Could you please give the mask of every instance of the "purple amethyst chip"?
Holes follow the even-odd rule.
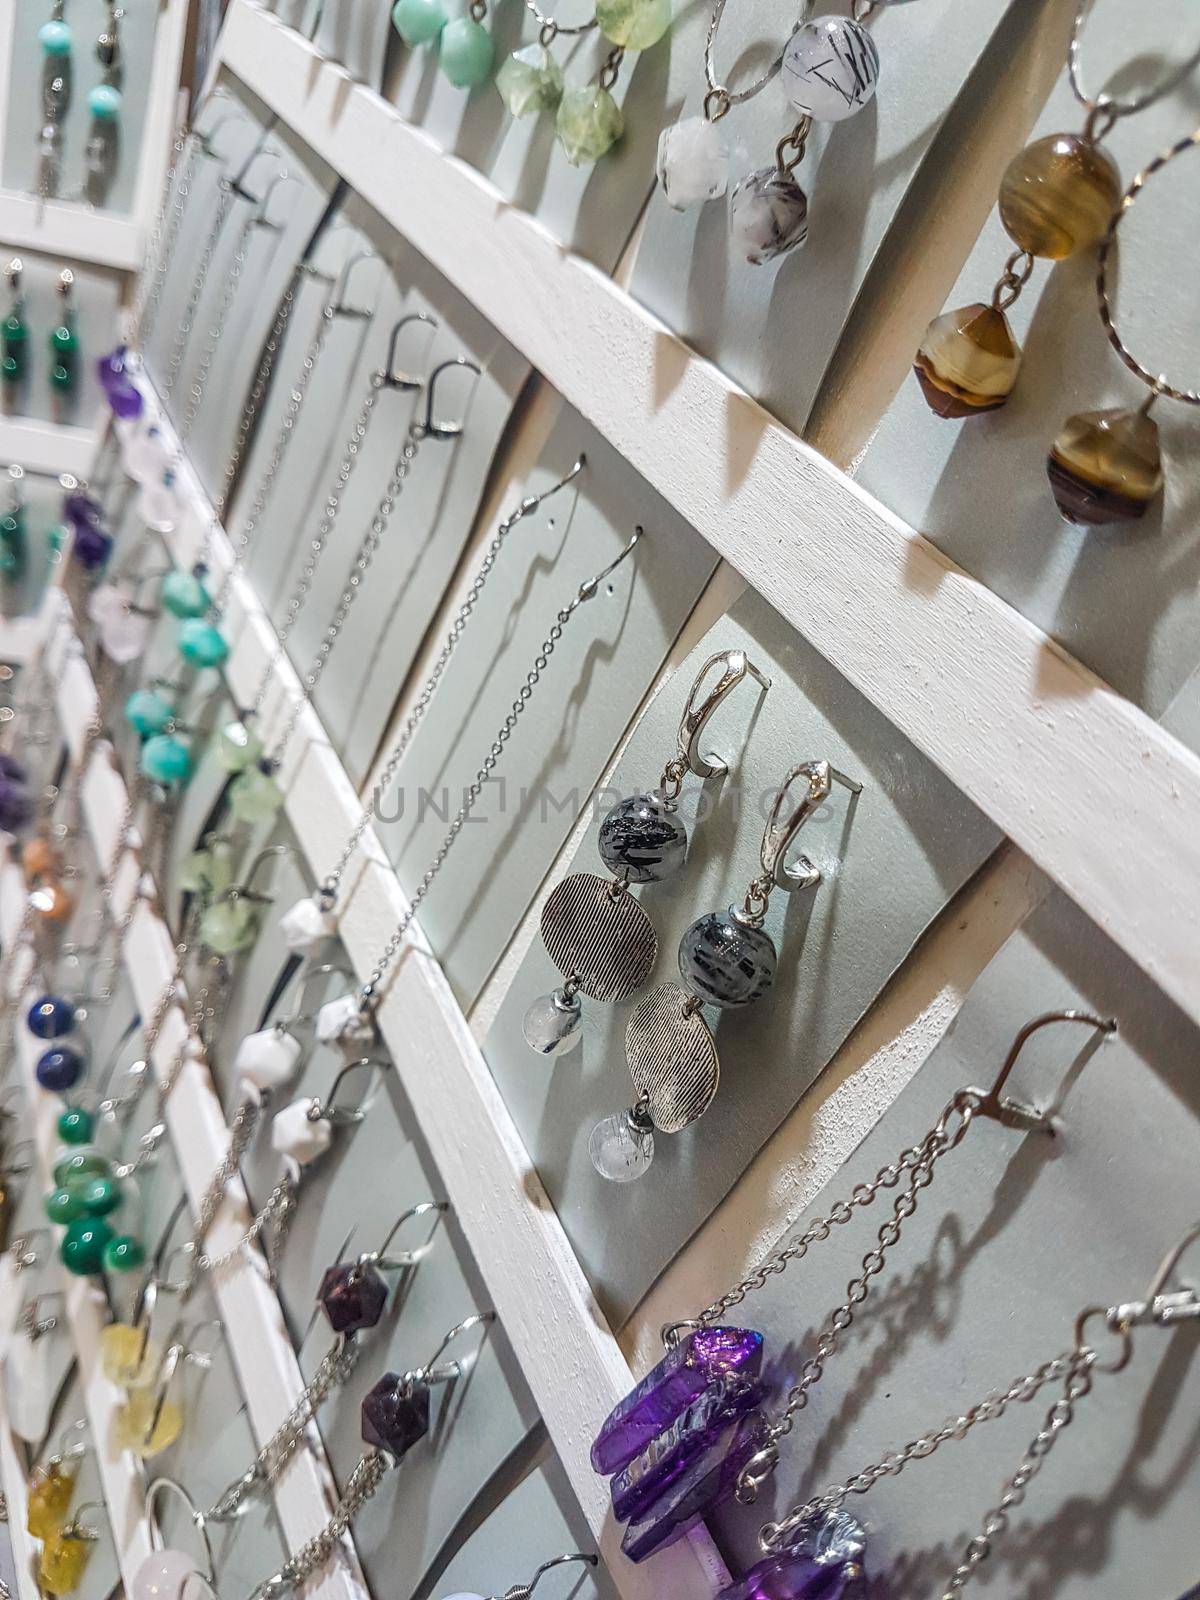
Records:
[[[867,1535],[857,1521],[842,1510],[833,1510],[813,1519],[795,1535],[789,1546],[762,1559],[720,1593],[718,1600],[845,1600],[860,1593],[865,1574],[862,1564]]]
[[[317,1297],[335,1333],[352,1334],[377,1325],[383,1312],[388,1293],[385,1281],[374,1265],[352,1263],[333,1266],[323,1274]]]
[[[76,525],[73,547],[74,558],[85,570],[96,571],[105,564],[113,545],[113,538],[96,525]]]
[[[368,1391],[361,1406],[361,1430],[363,1439],[367,1444],[387,1451],[398,1460],[428,1432],[430,1416],[430,1392],[428,1386],[394,1373],[388,1373]]]
[[[658,1500],[650,1514],[627,1528],[620,1547],[629,1559],[638,1563],[678,1540],[733,1493],[743,1467],[770,1441],[769,1422],[762,1412],[754,1412],[743,1418],[727,1423],[721,1435],[704,1455],[697,1457]]]
[[[679,1341],[607,1416],[591,1448],[591,1462],[598,1473],[609,1476],[629,1464],[655,1436],[667,1428],[698,1399],[714,1380],[754,1380],[761,1369],[764,1337],[755,1330],[726,1327],[697,1329]]]
[[[0,830],[10,833],[16,833],[26,828],[34,819],[36,808],[35,803],[24,783],[0,774]]]
[[[763,1386],[734,1377],[716,1381],[697,1400],[611,1480],[612,1498],[615,1517],[622,1522],[642,1520],[652,1512],[654,1504],[689,1468],[698,1457],[708,1452],[726,1433],[728,1423],[753,1409],[765,1397]]]

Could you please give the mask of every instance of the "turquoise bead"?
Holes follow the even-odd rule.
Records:
[[[164,608],[174,616],[182,620],[204,616],[212,603],[203,582],[191,572],[175,571],[167,575],[163,583],[161,597]]]
[[[180,652],[190,664],[199,667],[216,667],[222,664],[228,656],[229,646],[215,627],[199,618],[191,618],[184,621],[179,633],[178,646]]]
[[[437,40],[448,22],[442,0],[396,0],[391,13],[393,25],[405,43],[411,47],[432,43]]]
[[[108,84],[98,84],[89,92],[87,104],[90,114],[95,120],[103,122],[113,122],[117,120],[122,106],[122,96],[116,88]]]
[[[173,708],[160,694],[148,689],[140,689],[133,692],[125,702],[124,715],[126,720],[143,739],[162,733],[174,716]]]
[[[72,46],[72,36],[70,28],[65,22],[53,20],[47,22],[39,29],[38,40],[43,53],[51,57],[63,57],[70,54]]]
[[[441,69],[451,84],[458,88],[473,88],[485,82],[491,74],[493,59],[493,43],[489,31],[468,15],[449,22],[441,33],[439,49]]]
[[[139,765],[144,776],[165,785],[171,785],[185,782],[192,772],[191,756],[187,746],[172,734],[157,734],[148,739],[142,749]]]

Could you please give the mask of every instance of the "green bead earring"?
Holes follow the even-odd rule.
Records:
[[[22,262],[17,256],[9,261],[4,270],[10,296],[9,309],[0,328],[0,373],[6,385],[15,385],[23,379],[26,373],[26,354],[28,330],[24,317],[24,304],[21,290]]]
[[[15,463],[8,470],[10,489],[9,506],[0,516],[0,578],[11,581],[19,580],[26,570],[27,542],[23,493],[24,469]]]
[[[204,617],[211,605],[211,599],[203,581],[204,568],[197,568],[191,572],[173,571],[164,579],[161,591],[162,607],[177,619],[184,620]]]
[[[178,638],[178,649],[188,663],[198,668],[218,667],[225,661],[229,653],[229,646],[216,628],[199,617],[193,617],[183,621]]]
[[[436,42],[447,24],[447,16],[441,0],[397,0],[391,11],[393,25],[406,45],[415,47]]]
[[[51,359],[50,382],[60,392],[69,393],[75,388],[78,372],[79,341],[76,329],[76,315],[72,300],[74,276],[70,269],[63,269],[59,276],[57,287],[62,303],[60,321],[52,331],[49,339]]]
[[[491,74],[493,62],[493,44],[490,32],[482,25],[487,13],[485,0],[473,0],[468,15],[447,23],[439,36],[439,64],[448,81],[457,88],[474,88],[488,80]]]

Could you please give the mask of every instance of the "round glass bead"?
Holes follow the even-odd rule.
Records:
[[[817,121],[834,122],[843,120],[862,110],[875,95],[879,74],[879,52],[868,30],[848,17],[822,16],[802,24],[792,33],[782,56],[781,78],[787,98],[796,111]]]
[[[229,808],[234,817],[241,821],[250,823],[269,820],[277,814],[283,805],[283,792],[275,778],[257,766],[242,771],[229,790]]]
[[[86,1071],[86,1061],[78,1051],[68,1046],[59,1046],[46,1051],[39,1057],[35,1067],[35,1075],[41,1087],[52,1093],[64,1093],[75,1087]]]
[[[623,115],[612,95],[595,83],[564,91],[556,116],[556,130],[559,143],[568,162],[575,166],[590,164],[601,158],[623,134]]]
[[[139,1566],[133,1577],[129,1592],[129,1600],[186,1600],[189,1588],[199,1593],[204,1587],[191,1581],[197,1576],[197,1564],[194,1558],[183,1551],[168,1548],[152,1551]]]
[[[1047,470],[1055,501],[1065,521],[1086,526],[1099,526],[1139,519],[1162,487],[1163,477],[1157,425],[1151,417],[1135,410],[1116,409],[1081,412],[1066,419],[1048,456]]]
[[[608,812],[599,830],[598,850],[602,860],[611,871],[633,883],[659,881],[671,875],[682,866],[687,848],[687,830],[676,815],[655,795],[640,793],[621,800]]]
[[[441,32],[439,42],[439,64],[448,81],[457,88],[473,88],[485,82],[491,73],[494,50],[491,34],[484,26],[468,15],[447,23]]]
[[[159,733],[148,738],[142,748],[139,760],[139,768],[144,776],[168,786],[185,782],[192,773],[192,759],[188,746],[173,734]]]
[[[553,994],[536,998],[525,1012],[522,1022],[523,1035],[530,1048],[540,1055],[550,1057],[567,1053],[578,1045],[582,1036],[582,1015],[580,1002],[576,996],[568,1000],[560,989]]]
[[[76,1015],[75,1008],[70,1001],[60,996],[44,995],[35,1000],[27,1013],[26,1020],[28,1029],[35,1037],[46,1040],[63,1037],[71,1031],[75,1024]]]
[[[101,1217],[109,1215],[120,1205],[122,1196],[119,1186],[114,1178],[107,1176],[97,1176],[88,1180],[79,1191],[79,1197],[87,1214],[92,1217]]]
[[[57,1188],[45,1198],[43,1204],[46,1216],[53,1224],[63,1227],[87,1215],[81,1199],[76,1193],[65,1188]]]
[[[199,668],[218,667],[225,661],[229,653],[229,646],[216,628],[199,617],[192,617],[183,621],[178,638],[178,650],[190,664]]]
[[[662,38],[670,26],[672,18],[671,0],[596,0],[595,19],[600,32],[612,43],[622,48],[634,51],[641,51],[651,47]]]
[[[120,91],[110,84],[98,84],[88,93],[87,102],[90,115],[98,121],[107,123],[117,120],[121,111],[122,99]]]
[[[1002,180],[999,197],[1000,218],[1009,235],[1019,248],[1044,259],[1061,260],[1097,243],[1105,233],[1121,198],[1121,179],[1114,164],[1099,146],[1074,134],[1056,134],[1032,142],[1009,163]]]
[[[1021,354],[1003,313],[984,303],[973,303],[935,318],[927,329],[914,361],[914,371],[926,401],[936,414],[945,418],[963,418],[1003,406],[1012,391],[1020,371]]]
[[[106,1270],[116,1272],[125,1272],[135,1270],[145,1263],[145,1250],[140,1241],[131,1235],[116,1235],[104,1247],[103,1263]]]
[[[777,955],[773,941],[763,930],[746,925],[731,908],[725,912],[711,912],[696,920],[684,933],[678,949],[678,966],[681,975],[690,988],[704,999],[723,1008],[734,1008],[747,1005],[762,997],[772,985],[777,965]]]
[[[125,719],[143,739],[162,732],[174,717],[174,709],[163,696],[150,689],[138,689],[129,695],[124,706]]]
[[[102,1270],[104,1249],[113,1236],[112,1228],[101,1218],[87,1216],[70,1222],[67,1226],[59,1250],[60,1259],[67,1270],[78,1276],[94,1275]]]
[[[391,11],[392,23],[407,46],[414,47],[435,42],[448,22],[442,0],[397,0]]]
[[[666,201],[674,210],[681,211],[700,206],[725,194],[728,188],[731,148],[729,139],[720,123],[711,122],[701,115],[680,120],[662,130],[657,147],[656,172]]]
[[[59,1157],[53,1168],[54,1181],[60,1187],[71,1188],[74,1193],[86,1182],[97,1176],[110,1176],[112,1170],[110,1161],[98,1151],[92,1148],[81,1148],[69,1152]]]
[[[155,1382],[161,1365],[162,1351],[154,1340],[146,1338],[143,1329],[127,1324],[113,1323],[103,1328],[99,1335],[100,1365],[105,1377],[111,1382],[125,1389],[143,1388]]]
[[[72,554],[79,566],[90,572],[100,571],[107,560],[114,542],[111,536],[97,525],[76,526],[72,541]]]
[[[42,25],[38,33],[39,46],[45,55],[52,57],[63,57],[70,54],[72,47],[72,35],[70,27],[62,20],[51,20]]]
[[[76,1107],[68,1109],[61,1114],[57,1122],[57,1131],[61,1140],[70,1145],[86,1144],[91,1138],[93,1131],[93,1119],[90,1113],[84,1109]]]
[[[170,614],[181,620],[203,617],[211,605],[211,600],[207,590],[200,578],[193,573],[176,570],[168,574],[163,582],[161,593],[162,605]]]
[[[738,182],[729,197],[729,231],[731,248],[751,265],[764,264],[804,244],[808,233],[808,206],[806,194],[790,175],[773,166],[753,171]]]
[[[218,955],[231,955],[248,948],[255,942],[259,928],[259,913],[254,905],[240,897],[221,900],[206,908],[200,919],[199,934],[202,942]]]
[[[28,902],[31,912],[41,921],[52,925],[65,923],[72,916],[76,903],[75,898],[63,881],[51,876],[47,876],[38,880],[29,891]]]
[[[263,741],[240,719],[226,724],[220,731],[217,742],[217,756],[223,768],[232,773],[239,773],[259,762],[264,754]]]
[[[595,1125],[589,1137],[588,1152],[593,1167],[600,1176],[610,1182],[627,1183],[638,1180],[648,1170],[654,1156],[654,1141],[652,1132],[635,1124],[627,1112],[619,1112],[604,1118]]]
[[[496,87],[512,116],[518,118],[556,108],[562,96],[564,83],[562,71],[552,54],[541,43],[532,43],[510,54],[496,73]]]

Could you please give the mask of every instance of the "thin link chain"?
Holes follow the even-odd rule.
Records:
[[[237,1171],[257,1125],[261,1109],[261,1101],[247,1097],[239,1102],[229,1128],[229,1146],[201,1195],[197,1209],[198,1221],[191,1243],[193,1254],[198,1258],[200,1246],[220,1207],[228,1182]]]
[[[164,402],[169,401],[179,376],[195,316],[216,248],[233,200],[232,186],[223,181],[214,215],[190,288],[187,301],[174,337],[161,391]]]
[[[389,1468],[388,1458],[381,1450],[373,1450],[361,1458],[351,1473],[334,1513],[323,1529],[289,1557],[274,1576],[266,1580],[255,1590],[251,1600],[272,1600],[298,1586],[327,1563],[360,1507],[374,1495]]]
[[[201,145],[199,135],[182,127],[177,132],[173,147],[173,161],[165,178],[162,201],[138,283],[131,333],[132,343],[143,348],[152,335],[176,242],[191,190],[191,182]]]
[[[767,1523],[760,1532],[760,1545],[768,1553],[786,1542],[807,1522],[827,1512],[838,1509],[850,1494],[865,1495],[883,1478],[897,1476],[913,1461],[928,1458],[944,1443],[964,1438],[976,1425],[1003,1417],[1011,1404],[1032,1401],[1047,1384],[1064,1378],[1071,1372],[1081,1352],[1077,1349],[1059,1355],[1030,1373],[1017,1378],[1005,1390],[991,1393],[964,1413],[943,1423],[940,1427],[887,1454],[848,1479],[797,1507],[781,1521]],[[1093,1352],[1086,1351],[1089,1361],[1094,1359]]]
[[[1092,1368],[1096,1354],[1088,1348],[1076,1348],[1069,1359],[1062,1392],[1047,1412],[1043,1425],[1029,1447],[1017,1471],[1005,1486],[999,1502],[984,1518],[982,1532],[969,1542],[961,1562],[943,1595],[943,1600],[954,1600],[968,1584],[977,1569],[991,1554],[993,1541],[1008,1530],[1010,1510],[1023,1503],[1028,1485],[1038,1472],[1063,1431],[1073,1420],[1076,1404],[1091,1392],[1093,1384]]]
[[[251,235],[256,224],[256,216],[252,214],[245,220],[239,233],[235,250],[225,282],[222,296],[199,359],[195,375],[189,387],[188,399],[179,427],[179,438],[181,443],[187,440],[198,416],[224,326],[237,294],[247,257]]]
[[[310,702],[377,550],[424,436],[421,424],[413,424],[353,562],[351,571],[321,642],[301,680],[302,692],[292,705],[282,730],[272,749],[271,759],[276,765],[283,760],[304,708]]]
[[[223,1491],[206,1515],[209,1521],[226,1521],[236,1515],[249,1494],[276,1481],[302,1441],[305,1429],[327,1397],[349,1378],[357,1361],[358,1345],[344,1334],[338,1334],[293,1408],[273,1434],[258,1451],[250,1468]]]
[[[1084,25],[1095,0],[1081,0],[1074,20],[1068,52],[1068,72],[1072,90],[1081,106],[1090,114],[1101,113],[1110,120],[1109,126],[1119,118],[1138,113],[1168,94],[1187,79],[1200,63],[1200,48],[1177,67],[1169,70],[1157,84],[1152,84],[1141,94],[1126,100],[1119,100],[1105,94],[1089,97],[1082,82],[1081,57]]]
[[[752,99],[778,75],[782,67],[783,51],[779,52],[765,71],[745,88],[738,91],[732,91],[717,78],[715,66],[715,42],[724,14],[726,0],[715,0],[706,33],[703,56],[705,80],[707,88],[704,104],[705,116],[711,121],[716,121],[733,107]],[[805,0],[802,11],[793,27],[793,33],[813,11],[813,0]]]
[[[230,492],[242,462],[249,437],[272,378],[275,361],[295,303],[295,283],[293,279],[286,289],[277,308],[275,321],[265,345],[255,380],[240,417],[233,449],[224,471],[221,489],[214,504],[214,518],[205,537],[205,556],[210,552],[216,525],[224,514]],[[244,554],[244,542],[241,547]]]
[[[307,556],[288,604],[271,653],[252,701],[253,714],[261,711],[276,669],[286,652],[286,646],[309,594],[315,572],[337,522],[344,493],[356,465],[385,381],[385,374],[377,371],[372,376],[337,470],[336,480],[327,497],[323,516],[309,547]]]

